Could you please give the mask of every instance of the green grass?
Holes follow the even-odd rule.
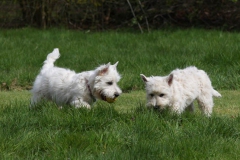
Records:
[[[147,76],[154,75],[166,75],[176,68],[183,68],[187,66],[194,65],[207,72],[212,80],[214,87],[218,89],[240,89],[240,65],[239,61],[240,57],[239,51],[240,33],[233,33],[217,31],[209,31],[196,29],[182,30],[169,30],[153,31],[150,33],[140,34],[129,32],[116,32],[112,31],[106,32],[85,32],[56,29],[44,30],[46,31],[26,28],[25,29],[9,30],[0,30],[0,78],[1,88],[6,89],[31,88],[32,83],[39,71],[47,55],[56,47],[60,48],[61,57],[55,64],[61,67],[66,67],[74,70],[78,72],[94,69],[100,64],[119,61],[118,69],[123,78],[120,82],[121,88],[125,91],[139,89],[143,89],[143,85],[141,80],[139,74],[143,73]]]
[[[239,159],[240,140],[240,136],[239,97],[240,93],[236,91],[222,91],[223,99],[215,99],[214,115],[210,118],[206,118],[196,109],[197,112],[193,114],[185,113],[181,116],[172,115],[168,112],[159,113],[146,109],[143,104],[145,103],[143,91],[134,91],[130,93],[124,93],[115,104],[109,104],[98,101],[92,110],[82,109],[76,109],[66,106],[61,111],[53,103],[45,103],[39,108],[28,110],[30,94],[26,91],[14,91],[12,92],[0,92],[1,102],[0,115],[0,139],[1,143],[0,148],[0,159],[227,159]],[[227,111],[230,106],[232,111]]]
[[[215,113],[220,116],[235,117],[239,115],[240,111],[240,106],[239,108],[240,101],[239,96],[240,98],[240,91],[235,91],[223,90],[219,92],[223,95],[222,96],[221,98],[214,98],[214,115]],[[124,93],[118,98],[116,102],[110,105],[106,102],[102,101],[97,101],[97,104],[93,106],[95,107],[93,108],[97,108],[98,105],[105,106],[105,105],[113,107],[118,112],[122,113],[126,113],[131,112],[138,107],[146,103],[145,94],[146,93],[142,90],[138,90],[140,91],[132,91],[128,93]],[[4,106],[15,105],[15,101],[17,107],[19,102],[25,104],[25,108],[27,108],[30,103],[30,99],[31,95],[29,91],[23,90],[25,91],[4,91],[0,92],[0,104],[1,108],[4,108]],[[196,112],[197,114],[201,114],[199,109],[197,107],[197,103],[195,103]]]
[[[155,31],[150,33],[140,34],[129,32],[85,32],[60,29],[40,30],[28,28],[11,30],[0,30],[0,116],[0,159],[107,159],[188,159],[219,159],[223,160],[240,159],[240,109],[239,105],[240,87],[240,57],[239,50],[240,34],[218,31],[210,31],[195,29],[182,30],[174,29]],[[29,105],[30,94],[29,90],[46,57],[56,46],[60,49],[61,57],[55,64],[59,66],[72,69],[78,72],[94,69],[100,64],[119,61],[118,70],[122,76],[119,86],[125,91],[114,104],[98,101],[90,111],[84,108],[78,109],[66,106],[61,110],[57,108],[55,104],[48,102],[44,102],[34,109],[30,110]],[[153,75],[165,75],[175,68],[182,68],[190,65],[194,65],[206,71],[209,75],[215,88],[221,93],[223,97],[214,99],[215,104],[211,118],[204,117],[196,106],[195,114],[184,113],[180,116],[173,115],[166,111],[161,113],[149,110],[144,106],[145,100],[144,85],[139,75],[143,73],[148,76]]]

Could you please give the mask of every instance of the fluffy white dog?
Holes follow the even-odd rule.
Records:
[[[147,77],[141,73],[141,79],[145,82],[147,98],[147,106],[156,108],[161,109],[168,107],[173,111],[180,114],[187,108],[191,111],[195,110],[194,109],[193,100],[197,99],[199,107],[206,116],[210,116],[212,112],[213,104],[213,96],[217,97],[221,97],[221,94],[214,90],[211,84],[211,82],[207,74],[203,70],[199,70],[195,67],[188,67],[182,70],[178,69],[171,72],[170,75],[163,77],[157,76]]]
[[[85,107],[90,108],[90,105],[98,99],[106,101],[110,103],[114,102],[117,97],[122,93],[121,89],[118,87],[117,83],[121,78],[119,74],[116,69],[118,62],[113,65],[109,63],[105,65],[100,66],[94,70],[82,72],[77,74],[73,71],[67,69],[56,67],[55,68],[54,63],[60,56],[58,48],[55,48],[52,53],[48,54],[47,58],[44,62],[44,64],[38,76],[37,76],[33,86],[32,92],[31,105],[32,106],[38,103],[42,99],[52,100],[59,106],[66,104],[69,104],[76,107]]]

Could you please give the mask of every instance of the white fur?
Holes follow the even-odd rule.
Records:
[[[69,104],[76,107],[80,107],[83,106],[89,108],[92,103],[97,99],[105,100],[106,102],[106,97],[111,98],[115,98],[119,96],[122,92],[117,83],[121,78],[116,69],[118,62],[113,65],[109,63],[105,65],[100,66],[94,70],[77,73],[68,69],[60,68],[54,66],[54,62],[60,57],[60,54],[58,48],[55,48],[52,53],[48,54],[47,58],[44,62],[44,64],[38,76],[37,76],[33,86],[32,92],[31,105],[32,106],[38,103],[42,99],[52,100],[59,106],[66,104]]]
[[[207,74],[203,70],[199,70],[195,67],[188,67],[182,70],[177,69],[171,72],[170,75],[163,77],[157,76],[147,77],[141,73],[142,80],[145,82],[147,98],[147,106],[157,108],[163,109],[169,107],[173,111],[179,114],[181,114],[187,107],[190,111],[194,111],[193,100],[197,99],[200,108],[205,115],[210,116],[212,112],[213,104],[213,96],[217,97],[221,97],[221,94],[214,90],[211,84],[211,82]]]

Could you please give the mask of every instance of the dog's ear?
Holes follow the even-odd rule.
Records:
[[[98,72],[98,75],[103,75],[107,73],[108,71],[108,67],[106,67],[102,69]]]
[[[116,62],[113,66],[116,68],[118,64],[118,62]]]
[[[143,82],[148,82],[148,79],[145,75],[141,74],[140,73],[141,79],[142,77]]]
[[[102,68],[102,69],[98,71],[98,75],[101,76],[107,73],[109,68],[110,63],[107,64],[107,65]]]
[[[170,74],[167,78],[167,82],[170,87],[172,84],[173,78],[173,74]]]

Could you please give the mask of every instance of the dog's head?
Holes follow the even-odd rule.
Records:
[[[145,85],[147,101],[147,105],[148,107],[152,107],[156,109],[163,109],[169,106],[171,106],[172,98],[172,91],[171,87],[173,82],[173,76],[172,74],[166,77],[158,77],[160,76],[152,77],[146,77],[146,76],[142,74],[140,75]]]
[[[113,65],[112,65],[109,63],[105,65],[103,65],[99,67],[95,70],[95,74],[96,74],[92,88],[93,88],[93,96],[98,99],[100,99],[106,101],[110,103],[114,102],[118,96],[122,93],[121,89],[119,88],[117,84],[119,81],[121,77],[117,71],[117,66],[118,62],[117,62]]]

